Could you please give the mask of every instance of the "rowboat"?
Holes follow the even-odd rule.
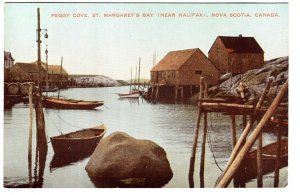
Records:
[[[139,98],[140,94],[139,92],[131,92],[127,94],[118,93],[119,97],[122,98]]]
[[[263,147],[262,148],[262,162],[263,174],[271,173],[275,170],[276,152],[277,146],[277,142],[269,144]],[[242,176],[243,177],[247,180],[256,178],[257,174],[257,150],[252,150],[254,151],[249,152],[243,163],[245,170],[245,171]],[[281,142],[280,160],[279,167],[282,168],[288,166],[288,139],[282,139]]]
[[[102,101],[86,101],[82,100],[66,99],[61,99],[45,97],[44,100],[44,107],[47,108],[67,109],[93,109],[97,107],[101,106],[105,103]]]
[[[50,87],[46,88],[48,87],[44,88],[43,87],[42,92],[57,92],[59,90],[58,87],[51,87],[53,88]]]
[[[106,127],[103,125],[102,125],[91,128],[84,129],[66,134],[60,135],[58,136],[50,137],[51,143],[55,154],[69,154],[73,153],[80,154],[88,154],[94,151],[95,148],[100,140],[104,135],[106,131]]]

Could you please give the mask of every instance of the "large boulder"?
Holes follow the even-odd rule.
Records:
[[[119,187],[123,187],[119,184],[128,185],[131,187],[139,186],[144,187],[160,187],[167,183],[173,176],[171,168],[164,149],[152,141],[146,140],[139,140],[134,138],[123,132],[116,132],[101,140],[92,155],[88,163],[85,168],[93,182],[98,186],[103,187],[113,187],[106,183],[115,183]]]

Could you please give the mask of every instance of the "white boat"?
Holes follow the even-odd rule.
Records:
[[[122,98],[139,98],[140,94],[139,92],[131,92],[127,94],[118,93],[119,97]]]

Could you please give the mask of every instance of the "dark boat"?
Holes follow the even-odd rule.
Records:
[[[275,168],[277,142],[269,144],[263,147],[262,148],[262,158],[263,170],[263,174],[274,172]],[[256,150],[249,152],[249,153],[245,159],[243,164],[245,168],[245,172],[242,176],[247,180],[253,179],[257,177],[257,150]],[[280,165],[279,167],[282,168],[288,166],[288,139],[283,139],[282,138],[281,143]]]
[[[46,87],[42,89],[42,92],[57,92],[59,90],[58,87],[51,87],[53,88],[50,87],[46,88]]]
[[[61,99],[45,97],[44,100],[44,107],[47,108],[66,109],[95,109],[95,108],[103,105],[105,103],[102,101],[86,101],[82,100],[66,99]]]
[[[87,154],[93,151],[102,137],[103,137],[106,131],[106,129],[104,125],[100,125],[92,128],[83,129],[75,132],[73,132],[66,134],[53,137],[50,138],[53,149],[56,154],[68,154],[72,153],[83,154]]]

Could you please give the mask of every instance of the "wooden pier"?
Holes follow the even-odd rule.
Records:
[[[287,165],[287,150],[287,139],[282,140],[282,133],[281,128],[276,128],[277,134],[277,141],[270,146],[263,146],[262,140],[262,130],[267,123],[269,122],[271,117],[277,113],[288,113],[287,104],[281,104],[282,100],[287,93],[288,87],[288,79],[284,84],[273,101],[268,107],[264,106],[264,102],[267,96],[272,83],[271,79],[267,82],[266,86],[259,99],[254,105],[245,104],[243,101],[235,100],[231,98],[208,98],[207,87],[204,87],[205,83],[204,78],[200,77],[200,89],[198,101],[198,116],[196,128],[194,134],[194,139],[190,161],[189,175],[188,175],[190,187],[194,187],[194,179],[193,179],[197,145],[201,119],[201,115],[203,115],[203,128],[201,149],[200,170],[199,176],[200,178],[200,187],[204,189],[205,185],[204,177],[205,173],[204,169],[205,165],[205,151],[207,132],[207,112],[217,112],[231,117],[231,122],[232,128],[230,129],[232,136],[232,151],[226,167],[223,174],[218,179],[215,187],[227,187],[233,178],[234,187],[245,187],[245,182],[250,179],[252,179],[254,173],[257,180],[257,187],[263,187],[263,175],[270,172],[275,172],[274,183],[274,187],[278,187],[279,179],[279,169]],[[244,122],[244,129],[238,140],[236,136],[236,115],[240,115],[243,116]],[[249,153],[255,142],[257,142],[257,151]],[[254,128],[254,122],[257,121],[257,126]],[[275,148],[275,150],[270,150],[269,148]],[[254,166],[256,170],[252,170]]]

